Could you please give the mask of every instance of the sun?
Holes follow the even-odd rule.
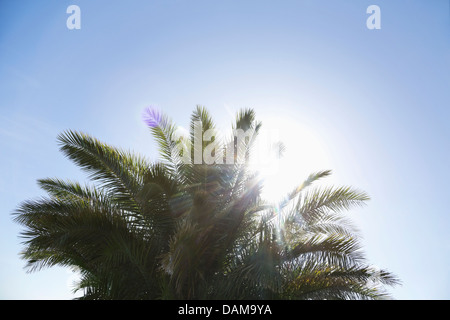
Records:
[[[259,176],[263,181],[262,198],[270,202],[278,201],[289,192],[302,183],[311,173],[332,168],[331,158],[325,142],[319,133],[306,123],[300,123],[288,118],[263,119],[263,125],[260,134],[258,135],[257,150],[251,164],[252,169],[258,172]],[[284,147],[280,155],[279,148],[281,142]]]

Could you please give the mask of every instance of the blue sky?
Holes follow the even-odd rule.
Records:
[[[372,199],[365,208],[348,212],[362,232],[364,248],[369,261],[398,275],[404,286],[389,290],[396,299],[450,299],[450,281],[448,267],[450,262],[449,217],[447,201],[449,193],[450,83],[450,10],[448,0],[385,0],[207,1],[115,1],[95,0],[47,1],[3,0],[0,4],[0,213],[0,299],[71,299],[72,273],[59,267],[27,275],[18,254],[21,249],[19,234],[21,228],[12,222],[11,214],[21,201],[45,195],[35,184],[38,178],[57,177],[85,181],[87,177],[58,151],[56,136],[66,128],[84,131],[110,144],[155,157],[155,146],[141,118],[142,110],[149,105],[158,106],[182,126],[187,127],[191,111],[198,104],[206,106],[221,126],[228,127],[237,109],[252,107],[267,128],[276,128],[287,142],[286,159],[276,177],[288,190],[314,170],[332,169],[334,173],[329,183],[354,186],[368,192]],[[74,3],[81,8],[81,30],[68,30],[66,8]],[[368,30],[366,8],[373,3],[381,8],[381,30]]]

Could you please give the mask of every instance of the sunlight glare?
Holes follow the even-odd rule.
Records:
[[[259,173],[264,185],[262,195],[263,199],[271,202],[279,200],[303,182],[311,173],[323,170],[332,169],[331,162],[325,143],[321,138],[319,133],[305,123],[299,123],[289,119],[282,118],[278,119],[269,119],[263,120],[263,125],[258,140],[260,148],[257,154],[257,161],[251,165]],[[278,158],[273,146],[277,140],[282,142],[285,147],[285,152]]]

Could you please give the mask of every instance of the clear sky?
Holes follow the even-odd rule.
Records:
[[[22,247],[18,236],[21,227],[12,222],[11,214],[21,201],[44,195],[35,182],[38,178],[55,177],[86,181],[85,175],[58,151],[56,136],[65,129],[82,130],[110,144],[155,157],[155,146],[140,116],[145,106],[157,106],[186,128],[195,105],[206,105],[221,126],[229,126],[236,110],[251,106],[267,128],[275,128],[286,142],[287,150],[276,174],[266,179],[289,190],[314,170],[332,169],[334,173],[329,183],[354,186],[368,192],[372,199],[365,208],[348,212],[363,234],[364,249],[370,262],[399,275],[404,285],[390,291],[396,299],[450,299],[449,183],[450,147],[450,12],[448,0],[306,0],[285,1],[245,0],[122,1],[90,0],[51,1],[1,0],[0,8],[0,299],[71,299],[72,273],[58,267],[27,275],[18,254]],[[81,8],[81,29],[68,30],[66,8],[74,3]],[[366,25],[369,5],[378,5],[381,10],[381,30],[369,30]]]

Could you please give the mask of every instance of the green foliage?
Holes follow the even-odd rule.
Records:
[[[224,149],[239,151],[246,158],[231,164],[184,163],[178,143],[193,143],[195,123],[201,121],[203,132],[215,126],[206,108],[198,107],[192,114],[190,136],[183,141],[175,139],[176,126],[164,115],[149,129],[159,145],[161,162],[151,163],[143,158],[107,145],[88,135],[73,131],[66,131],[58,137],[61,152],[90,175],[93,185],[83,186],[75,182],[52,179],[38,180],[39,186],[48,193],[48,197],[23,202],[14,214],[15,221],[23,225],[24,250],[21,254],[30,272],[57,265],[78,269],[82,275],[76,290],[83,290],[83,299],[370,299],[389,298],[384,287],[397,284],[399,280],[389,272],[370,267],[362,254],[357,232],[345,216],[344,211],[364,204],[369,198],[365,193],[349,187],[314,187],[315,182],[330,175],[330,170],[312,174],[278,204],[268,204],[260,197],[261,183],[257,175],[249,169],[248,158],[260,127],[252,110],[242,110],[231,129],[254,130],[255,135],[239,145],[234,137],[220,142]]]

